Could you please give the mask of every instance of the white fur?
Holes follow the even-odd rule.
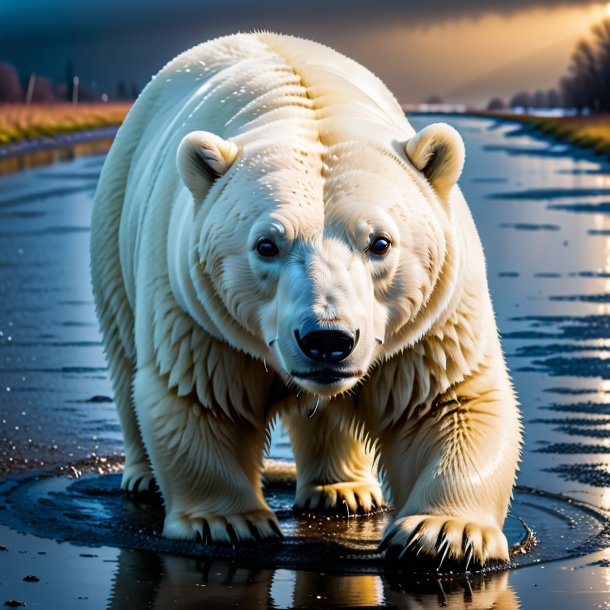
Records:
[[[132,492],[156,479],[166,504],[165,534],[172,537],[243,541],[277,535],[277,522],[261,494],[261,464],[270,421],[281,412],[289,428],[298,469],[296,506],[367,512],[383,502],[376,471],[380,465],[387,496],[398,510],[385,542],[403,549],[468,563],[507,558],[507,544],[501,529],[510,498],[521,442],[519,414],[500,346],[488,291],[482,248],[467,205],[456,185],[464,159],[463,144],[455,129],[436,123],[415,134],[392,95],[369,71],[328,48],[296,38],[261,33],[226,37],[194,47],[169,63],[146,87],[121,128],[101,174],[92,221],[92,273],[94,293],[125,440],[126,464],[122,487]],[[353,351],[340,364],[325,367],[343,375],[326,383],[310,376],[322,366],[305,357],[294,334],[307,320],[357,336]],[[280,254],[265,258],[256,251],[260,240],[273,240]],[[386,255],[375,254],[370,248],[380,234],[392,241]]]

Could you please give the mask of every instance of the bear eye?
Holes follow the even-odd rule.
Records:
[[[366,249],[367,252],[371,252],[377,255],[382,256],[386,254],[389,250],[391,245],[391,241],[388,235],[377,235],[373,240],[369,246]]]
[[[270,239],[262,239],[257,242],[256,249],[259,254],[264,257],[271,257],[276,256],[280,253],[275,243]]]

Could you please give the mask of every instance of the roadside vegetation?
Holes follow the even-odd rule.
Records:
[[[14,104],[0,104],[0,146],[28,139],[35,139],[71,133],[79,131],[120,125],[128,111],[131,103],[83,104],[73,105],[67,104],[36,104],[32,105]]]
[[[567,141],[579,147],[591,148],[600,154],[610,155],[610,115],[594,115],[592,116],[557,117],[540,119],[536,123],[536,127],[545,133]]]
[[[516,121],[549,135],[568,142],[578,147],[589,148],[600,154],[610,155],[610,115],[568,116],[560,116],[544,117],[532,115],[505,113],[491,113],[491,114]]]

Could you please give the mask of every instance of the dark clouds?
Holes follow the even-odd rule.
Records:
[[[387,26],[424,27],[465,18],[475,20],[489,13],[510,15],[538,8],[590,6],[590,2],[565,2],[554,0],[430,0],[309,0],[296,3],[285,0],[103,0],[0,0],[0,60],[11,61],[24,76],[32,72],[48,75],[55,80],[63,79],[67,59],[71,59],[84,82],[97,81],[100,88],[113,92],[119,79],[142,84],[169,59],[179,52],[206,39],[233,32],[265,29],[312,38],[353,54],[361,61],[366,61],[367,49],[357,49],[357,39],[372,29]]]
[[[297,3],[284,0],[173,0],[105,0],[101,2],[88,2],[81,0],[6,0],[0,4],[0,39],[4,42],[26,42],[19,37],[35,34],[48,39],[69,35],[84,37],[107,32],[166,26],[171,23],[191,24],[195,21],[210,28],[227,23],[268,22],[274,24],[302,22],[317,26],[330,21],[338,28],[343,23],[394,22],[398,20],[406,24],[416,21],[423,23],[465,17],[475,17],[492,12],[508,15],[528,9],[591,5],[591,1],[533,0],[430,0],[309,0]]]

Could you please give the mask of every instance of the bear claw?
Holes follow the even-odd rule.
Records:
[[[241,514],[225,515],[226,516],[212,515],[203,517],[195,516],[179,516],[171,513],[166,516],[163,535],[169,538],[193,540],[205,544],[227,543],[236,546],[240,544],[278,540],[283,537],[282,533],[271,511],[261,509]]]
[[[155,479],[147,463],[139,462],[126,466],[122,476],[121,487],[128,495],[136,497],[142,495],[156,493],[158,489]]]
[[[300,487],[295,502],[295,510],[302,513],[330,513],[340,515],[362,515],[383,509],[385,505],[382,492],[377,482],[363,481],[365,482],[345,482],[323,485],[308,484]]]
[[[418,567],[425,565],[438,571],[444,567],[448,569],[454,568],[465,570],[480,568],[491,563],[506,562],[509,558],[507,540],[500,528],[494,525],[480,525],[474,522],[450,517],[426,515],[413,515],[398,519],[387,531],[379,547],[379,552],[385,552],[385,559],[401,562],[408,562],[417,558]]]

